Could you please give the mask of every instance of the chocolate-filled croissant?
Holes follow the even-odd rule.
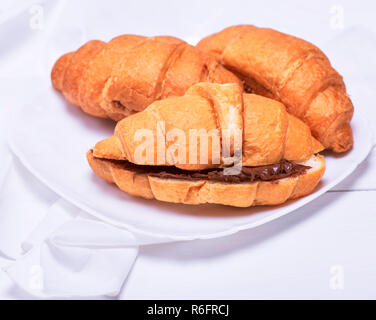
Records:
[[[313,134],[325,147],[337,152],[349,151],[353,144],[353,138],[350,123],[353,113],[353,105],[347,93],[342,77],[332,67],[328,59],[322,51],[312,44],[303,40],[271,29],[261,28],[249,25],[239,25],[230,27],[203,39],[196,46],[205,53],[213,57],[224,66],[236,74],[243,80],[246,91],[262,95],[276,99],[282,102],[290,113],[298,117],[308,124]]]
[[[163,201],[190,204],[213,203],[244,207],[259,205],[274,205],[312,193],[325,171],[324,157],[316,154],[324,148],[311,134],[309,127],[297,118],[287,113],[283,104],[275,100],[252,94],[246,94],[235,84],[198,83],[190,88],[184,96],[156,101],[143,111],[128,117],[118,122],[113,136],[99,142],[86,155],[93,171],[106,181],[114,183],[124,192],[150,199],[154,198]],[[225,129],[231,132],[240,132],[241,144],[236,144],[235,136],[230,136],[229,148],[232,155],[240,154],[240,170],[226,175],[223,170],[230,167],[222,151],[219,160],[212,151],[213,140],[223,141]],[[145,141],[140,140],[139,132],[148,134],[144,137],[157,137],[161,133],[164,148],[159,148],[157,138],[144,151],[151,151],[150,161],[145,164],[145,159],[137,156],[139,148]],[[198,148],[194,158],[190,157],[191,147],[203,144],[203,140],[192,140],[188,138],[193,130],[203,130],[207,132],[215,132],[210,143],[206,144],[207,149]],[[176,146],[184,148],[182,154],[186,161],[169,161],[168,155],[176,155]],[[177,140],[168,138],[171,132],[177,132],[187,139]],[[200,161],[203,151],[208,157],[206,162]],[[164,158],[159,157],[158,150],[163,150]],[[223,151],[223,144],[219,144],[219,149]],[[158,131],[163,122],[163,130]]]
[[[235,82],[241,84],[240,80],[213,59],[205,56],[196,48],[177,38],[165,36],[147,37],[132,35],[123,35],[115,38],[107,43],[96,40],[89,41],[76,51],[65,54],[57,60],[52,70],[51,77],[53,87],[57,90],[62,92],[69,102],[81,107],[85,112],[94,116],[113,119],[117,121],[133,113],[141,111],[153,101],[172,96],[182,96],[190,86],[201,81],[224,83]]]

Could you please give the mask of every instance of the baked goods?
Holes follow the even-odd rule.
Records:
[[[312,133],[325,147],[337,152],[348,151],[354,145],[350,123],[353,113],[353,105],[348,95],[342,78],[332,67],[328,59],[322,51],[312,44],[303,40],[271,29],[261,28],[249,25],[240,25],[227,28],[218,33],[209,36],[201,40],[196,47],[214,58],[229,70],[233,72],[243,80],[246,91],[277,99],[283,103],[289,112],[303,120],[311,129]]]
[[[274,100],[253,94],[245,94],[237,84],[226,84],[200,83],[191,87],[184,96],[156,101],[143,111],[126,118],[117,123],[113,136],[98,143],[87,155],[90,166],[97,175],[109,182],[113,182],[124,192],[150,199],[154,198],[164,201],[190,204],[215,203],[243,207],[255,205],[266,205],[279,204],[291,199],[309,194],[316,186],[324,173],[325,165],[323,157],[315,154],[322,150],[323,146],[312,136],[309,128],[302,121],[287,113],[283,104]],[[213,133],[206,145],[201,139],[193,142],[197,147],[195,156],[191,157],[192,140],[186,139],[187,143],[168,137],[171,132],[178,132],[188,138],[194,129]],[[151,157],[139,157],[139,148],[146,140],[139,140],[138,132],[147,133],[144,137],[153,137],[152,143],[145,148],[145,154],[151,151]],[[235,167],[235,162],[240,159],[240,169],[236,174],[225,175],[223,168]],[[230,157],[225,157],[223,141],[228,138]],[[236,143],[237,131],[241,131],[241,144]],[[154,139],[162,134],[163,148],[158,145],[160,140]],[[206,152],[208,162],[201,162],[201,156]],[[163,158],[158,154],[158,150],[163,150]],[[217,153],[213,145],[221,149]],[[215,145],[217,139],[223,143]],[[182,154],[186,161],[180,161]],[[232,156],[234,163],[228,162]],[[202,144],[208,148],[201,148]]]
[[[133,113],[141,111],[153,101],[172,96],[182,96],[189,87],[198,82],[205,81],[222,83],[233,82],[241,83],[238,78],[214,60],[203,55],[196,48],[177,38],[165,36],[151,37],[146,37],[134,35],[123,35],[113,39],[107,43],[97,40],[89,41],[76,51],[65,54],[56,61],[51,73],[52,84],[55,89],[62,92],[69,102],[79,106],[87,113],[97,117],[110,118],[117,121]]]

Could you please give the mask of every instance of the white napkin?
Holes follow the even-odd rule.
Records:
[[[114,296],[118,294],[128,274],[132,267],[138,252],[137,239],[129,232],[86,216],[77,208],[63,200],[58,200],[50,208],[44,220],[21,246],[27,251],[21,258],[4,269],[17,285],[32,295],[45,298],[78,297],[85,297],[109,295]]]
[[[166,242],[172,240],[161,238],[156,238],[141,234],[132,234],[126,230],[101,221],[87,214],[73,205],[58,197],[35,178],[14,158],[9,153],[5,153],[8,165],[8,171],[3,167],[2,176],[7,178],[0,187],[0,254],[12,259],[1,269],[22,289],[31,295],[43,298],[65,298],[111,296],[116,296],[123,285],[133,265],[137,255],[139,245],[152,244]]]
[[[37,226],[44,217],[46,209],[59,197],[36,179],[23,167],[17,158],[13,157],[7,149],[4,149],[0,162],[0,254],[8,258],[16,259],[23,253],[20,244]]]

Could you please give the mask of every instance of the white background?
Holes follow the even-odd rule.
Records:
[[[11,127],[17,125],[17,121],[10,121],[14,112],[40,92],[50,87],[49,75],[52,64],[61,54],[74,49],[89,39],[108,40],[119,34],[132,33],[148,35],[170,34],[194,43],[202,37],[232,24],[248,23],[275,28],[311,41],[321,48],[344,77],[357,112],[365,114],[374,126],[376,119],[375,92],[376,86],[376,6],[373,1],[194,1],[11,1],[0,0],[0,219],[0,245],[6,242],[11,249],[8,253],[0,252],[0,267],[9,264],[13,254],[19,251],[19,241],[35,227],[45,214],[45,209],[57,199],[56,195],[31,176],[17,160],[13,159],[6,147],[6,139]],[[152,298],[158,299],[171,298],[224,298],[376,298],[376,152],[374,151],[355,173],[334,190],[296,212],[258,228],[220,239],[148,246],[143,247],[119,297],[125,299]],[[31,298],[13,284],[4,273],[0,273],[0,299]],[[336,275],[344,279],[339,288],[335,289]],[[12,230],[11,235],[1,232],[2,227]],[[36,17],[41,7],[43,15],[42,19]]]

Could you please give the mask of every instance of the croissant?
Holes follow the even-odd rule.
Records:
[[[110,118],[117,121],[129,115],[142,110],[154,101],[172,96],[182,96],[189,87],[198,82],[203,81],[223,83],[232,82],[241,84],[240,80],[213,59],[205,56],[194,47],[179,39],[167,36],[147,37],[132,35],[121,35],[106,43],[98,40],[89,41],[76,51],[65,54],[56,61],[51,73],[52,84],[55,89],[62,92],[69,102],[80,107],[87,113],[94,116],[105,118]]]
[[[87,159],[93,171],[99,176],[109,182],[115,183],[123,192],[150,199],[155,198],[162,201],[191,204],[215,203],[242,207],[277,204],[311,193],[320,180],[325,170],[325,163],[323,157],[315,154],[322,150],[323,146],[311,134],[309,127],[297,118],[289,114],[283,104],[271,99],[253,94],[245,94],[237,84],[198,83],[190,88],[184,96],[156,101],[143,111],[126,118],[117,123],[113,136],[97,143],[94,148],[87,153]],[[201,139],[195,140],[190,137],[194,129],[212,133],[209,144]],[[236,158],[240,164],[239,171],[226,174],[224,170],[235,167]],[[197,147],[196,153],[191,158],[191,147]],[[140,148],[144,144],[144,157],[140,157]],[[201,161],[203,153],[208,156],[206,163]],[[145,144],[148,137],[153,137],[151,143]],[[140,132],[145,133],[144,140],[140,139]],[[224,154],[225,146],[230,150],[228,154]],[[213,146],[217,146],[220,152],[216,153]],[[151,155],[146,163],[148,151]],[[233,158],[233,162],[229,161],[229,156]],[[214,142],[221,141],[221,145]]]
[[[336,152],[342,152],[350,149],[353,144],[352,130],[350,124],[353,113],[353,105],[348,95],[342,77],[332,67],[328,59],[322,51],[312,44],[303,40],[271,29],[261,28],[249,25],[240,25],[227,28],[218,33],[209,36],[201,40],[197,46],[203,52],[211,56],[242,79],[246,91],[277,99],[285,105],[288,111],[302,120],[310,127],[313,134],[325,147]]]

